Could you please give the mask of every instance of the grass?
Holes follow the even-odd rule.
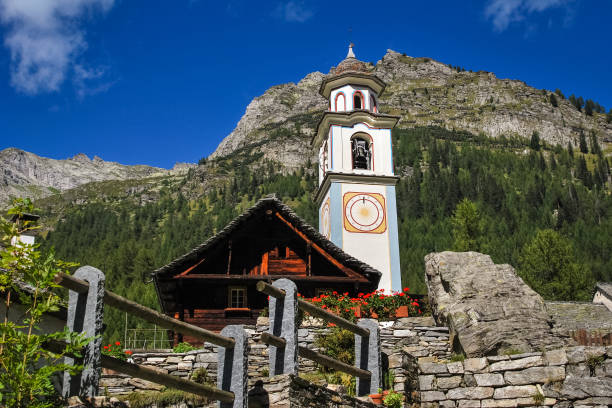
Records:
[[[453,362],[461,362],[465,360],[465,355],[463,354],[457,354],[453,353],[450,358],[450,361]]]
[[[125,398],[129,403],[131,408],[143,408],[148,407],[154,404],[159,407],[163,407],[172,404],[178,404],[184,402],[197,406],[205,404],[209,402],[207,398],[198,396],[194,394],[184,392],[172,389],[170,389],[160,392],[151,391],[147,392],[135,392],[128,394]]]

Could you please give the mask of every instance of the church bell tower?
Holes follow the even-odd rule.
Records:
[[[382,274],[378,287],[388,293],[401,290],[401,280],[395,186],[400,177],[394,176],[391,131],[400,118],[378,113],[378,96],[384,91],[385,83],[369,72],[365,63],[356,59],[351,44],[346,58],[333,69],[321,85],[320,94],[329,100],[329,108],[319,123],[313,144],[319,151],[319,186],[316,198],[319,209],[319,231],[347,253],[379,270]]]

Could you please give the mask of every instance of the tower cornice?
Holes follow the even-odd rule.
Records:
[[[322,140],[326,137],[327,133],[332,125],[346,126],[351,127],[358,123],[363,123],[372,128],[380,128],[391,129],[396,125],[401,117],[397,116],[375,113],[365,110],[356,110],[347,112],[325,112],[318,125],[316,133],[310,143],[316,147],[321,144]]]
[[[334,181],[350,184],[350,183],[361,184],[365,183],[373,185],[396,185],[400,178],[399,176],[390,176],[371,174],[359,174],[351,173],[331,172],[327,172],[323,181],[320,185],[315,194],[315,202],[319,207],[326,193],[329,188],[331,183]]]
[[[386,85],[383,81],[374,75],[365,73],[349,71],[337,75],[329,76],[323,80],[319,91],[321,95],[328,99],[329,99],[332,90],[348,84],[353,85],[360,85],[370,87],[379,97],[385,89]]]

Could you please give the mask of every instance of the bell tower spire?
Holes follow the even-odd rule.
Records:
[[[367,65],[355,57],[351,42],[346,58],[334,68],[322,83],[319,93],[329,100],[329,108],[319,123],[313,144],[319,151],[319,186],[316,199],[319,206],[319,231],[346,252],[377,269],[383,274],[378,286],[388,292],[402,290],[401,280],[395,186],[400,177],[395,176],[393,167],[391,131],[398,121],[399,117],[382,114],[378,111],[378,97],[384,91],[385,83],[370,72]]]

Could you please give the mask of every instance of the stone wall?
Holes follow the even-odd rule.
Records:
[[[381,346],[383,354],[383,364],[394,373],[395,390],[402,392],[405,388],[407,383],[416,380],[407,371],[407,367],[411,367],[406,357],[406,353],[416,357],[430,356],[443,359],[450,357],[450,348],[448,340],[448,329],[444,327],[436,327],[432,319],[428,317],[401,318],[391,322],[381,322]],[[196,369],[205,368],[210,381],[216,381],[217,373],[217,353],[215,347],[207,343],[200,349],[186,353],[158,352],[134,353],[132,357],[134,363],[157,369],[162,372],[188,379]],[[268,318],[259,318],[257,326],[246,326],[249,337],[249,378],[253,380],[266,378],[268,371],[268,346],[260,342],[261,333],[268,330]],[[124,394],[129,392],[162,389],[159,385],[125,375],[105,371],[102,376],[99,394],[104,395]],[[298,332],[299,344],[314,350],[318,350],[314,343],[317,336],[331,330],[318,319],[305,319]],[[316,371],[316,364],[310,360],[299,358],[299,371],[303,373]]]
[[[454,362],[440,362],[430,357],[418,358],[418,395],[422,407],[509,407],[541,405],[558,407],[599,406],[612,406],[612,347],[580,347],[514,355],[471,358]]]

